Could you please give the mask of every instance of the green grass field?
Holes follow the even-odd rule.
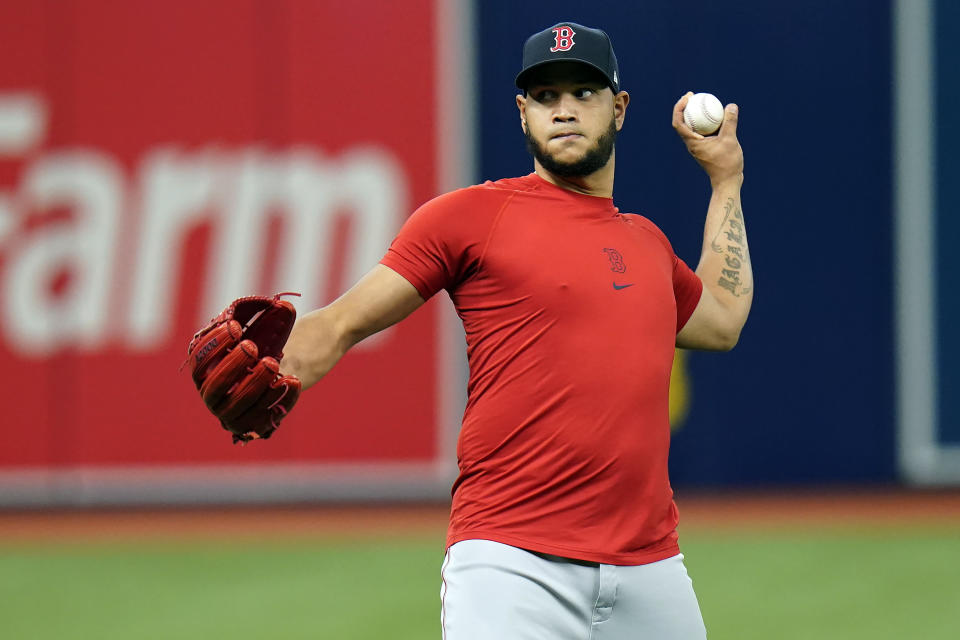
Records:
[[[134,542],[52,546],[0,543],[0,636],[6,639],[264,639],[335,638],[366,640],[439,639],[439,576],[442,536],[427,539],[280,541],[238,544]],[[955,640],[960,635],[960,531],[946,526],[918,531],[909,529],[736,532],[681,531],[683,551],[698,593],[711,640],[875,640],[884,639]]]

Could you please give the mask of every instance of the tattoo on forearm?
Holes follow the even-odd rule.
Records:
[[[722,254],[726,268],[721,268],[721,276],[718,281],[719,286],[729,291],[735,296],[739,296],[749,293],[752,287],[751,283],[744,282],[741,277],[741,273],[744,267],[749,264],[749,254],[745,238],[745,231],[742,212],[735,199],[729,198],[724,206],[725,215],[718,232],[711,242],[711,248],[715,253]]]

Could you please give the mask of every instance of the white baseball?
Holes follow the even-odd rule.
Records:
[[[696,93],[690,97],[683,113],[685,123],[694,131],[702,135],[709,135],[715,132],[720,126],[724,117],[724,107],[717,97],[709,93]]]

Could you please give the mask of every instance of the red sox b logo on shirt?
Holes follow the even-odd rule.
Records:
[[[555,46],[550,48],[550,52],[569,51],[574,45],[573,36],[575,35],[575,31],[570,26],[561,26],[552,29],[555,36]]]
[[[603,250],[609,259],[611,271],[618,274],[625,273],[627,269],[622,255],[618,250],[611,248],[604,248]],[[633,286],[633,283],[618,283],[615,279],[612,284],[614,290],[621,290]]]
[[[624,263],[622,254],[618,250],[611,248],[604,248],[603,250],[607,255],[611,264],[611,271],[618,273],[623,273],[626,271],[626,267]]]

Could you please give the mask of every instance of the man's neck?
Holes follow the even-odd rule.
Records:
[[[612,197],[613,192],[615,157],[612,155],[604,167],[593,173],[585,176],[559,176],[546,169],[536,159],[534,162],[536,174],[548,182],[566,190],[587,195],[601,197]]]

